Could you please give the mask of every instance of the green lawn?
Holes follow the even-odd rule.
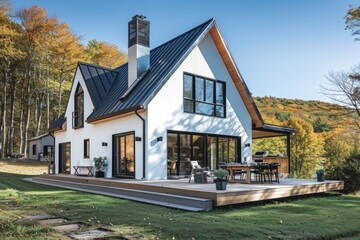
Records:
[[[59,233],[54,232],[51,228],[38,226],[21,218],[25,215],[47,212],[70,218],[75,221],[87,222],[93,226],[100,226],[114,230],[117,235],[130,239],[344,239],[360,239],[360,195],[352,196],[342,196],[338,194],[331,194],[282,202],[278,202],[220,209],[210,212],[202,212],[198,213],[183,211],[125,200],[55,188],[23,181],[28,175],[0,172],[0,239],[58,239],[62,237]]]

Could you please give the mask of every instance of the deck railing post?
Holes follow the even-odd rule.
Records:
[[[288,172],[290,175],[290,171],[291,157],[291,153],[290,149],[291,145],[290,139],[290,135],[287,135],[287,149],[288,165]]]

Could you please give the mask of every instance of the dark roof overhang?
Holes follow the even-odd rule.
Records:
[[[265,123],[262,127],[257,127],[252,129],[252,137],[253,139],[262,138],[276,137],[285,136],[289,136],[294,134],[295,132],[293,128],[285,127],[283,126],[279,126]]]
[[[121,115],[126,114],[132,112],[136,113],[135,112],[135,110],[145,109],[146,108],[142,105],[137,105],[139,106],[136,106],[129,108],[114,112],[112,112],[108,114],[102,115],[94,118],[88,119],[85,121],[88,123],[92,123],[109,118],[113,117],[118,116],[120,117]]]

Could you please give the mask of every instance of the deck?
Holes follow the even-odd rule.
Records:
[[[125,179],[108,179],[89,177],[85,177],[70,175],[42,175],[33,179],[42,181],[43,184],[45,180],[61,182],[64,188],[70,183],[77,184],[81,184],[85,186],[95,186],[99,188],[123,189],[134,191],[150,192],[154,194],[171,195],[193,198],[212,200],[212,206],[220,206],[258,201],[275,199],[296,196],[312,194],[338,190],[342,190],[344,186],[343,181],[332,181],[318,182],[315,180],[293,179],[288,178],[280,179],[280,183],[266,183],[262,184],[258,183],[247,184],[237,183],[228,183],[227,191],[217,191],[213,183],[202,184],[188,183],[188,179],[170,180],[145,181]]]

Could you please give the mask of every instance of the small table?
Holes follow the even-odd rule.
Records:
[[[232,165],[227,165],[226,167],[227,169],[230,173],[230,177],[229,181],[232,182],[238,182],[234,177],[234,171],[242,170],[246,170],[246,179],[245,183],[250,184],[251,182],[251,169],[256,169],[257,167],[257,165],[245,164],[239,164],[235,165],[236,164]]]
[[[93,168],[95,167],[92,166],[73,166],[74,170],[75,170],[74,175],[80,176],[78,175],[89,176],[94,176],[93,172]],[[87,169],[88,171],[88,173],[86,174],[79,174],[78,170],[80,169]]]

